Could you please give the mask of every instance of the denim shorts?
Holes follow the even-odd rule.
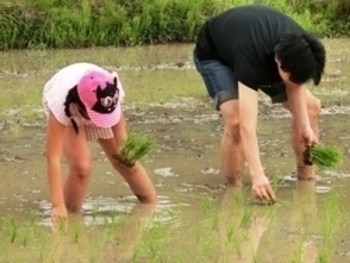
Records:
[[[226,101],[238,99],[238,82],[235,78],[234,73],[230,67],[223,64],[217,60],[207,60],[199,61],[194,54],[194,63],[197,70],[201,75],[206,87],[207,91],[209,95],[214,101],[216,110],[219,110],[220,105]],[[287,97],[284,83],[273,85],[273,87],[261,87],[258,89],[262,91],[271,98],[272,103],[281,103],[287,101]]]

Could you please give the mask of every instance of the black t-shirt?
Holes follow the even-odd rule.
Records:
[[[281,82],[282,81],[278,73],[277,65],[274,59],[274,47],[278,42],[282,33],[289,31],[304,30],[298,23],[288,16],[277,10],[267,6],[261,5],[246,5],[230,9],[208,20],[201,29],[196,43],[195,53],[198,60],[219,60],[224,64],[229,66],[233,69],[236,80],[252,88],[258,88],[264,86],[270,86]]]

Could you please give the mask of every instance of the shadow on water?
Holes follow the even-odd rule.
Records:
[[[158,207],[146,208],[138,203],[121,177],[117,176],[101,150],[96,144],[91,144],[94,163],[93,175],[82,216],[72,216],[66,232],[52,231],[44,162],[44,121],[40,106],[40,90],[36,90],[36,96],[24,97],[4,84],[0,84],[8,92],[0,98],[0,142],[2,146],[0,150],[0,214],[3,219],[0,224],[0,262],[28,262],[28,257],[34,262],[42,262],[52,257],[58,262],[277,262],[350,262],[350,231],[348,212],[345,208],[350,195],[346,189],[350,186],[348,157],[350,153],[347,116],[350,102],[346,97],[350,73],[342,73],[346,68],[350,69],[349,54],[332,48],[331,60],[324,86],[316,91],[326,102],[321,115],[321,136],[326,143],[342,145],[346,156],[342,166],[338,172],[320,171],[316,182],[297,183],[294,172],[294,159],[289,144],[290,139],[288,114],[275,106],[271,107],[264,96],[260,102],[260,120],[258,130],[263,161],[267,173],[273,181],[279,200],[275,206],[258,206],[251,200],[249,190],[249,177],[245,176],[247,191],[227,188],[220,170],[219,145],[222,126],[219,116],[205,97],[200,80],[192,68],[190,60],[191,46],[167,47],[121,50],[116,51],[120,56],[119,65],[108,54],[112,49],[96,49],[87,59],[106,65],[118,65],[129,79],[135,80],[142,92],[130,90],[131,94],[153,92],[149,86],[164,88],[165,81],[173,80],[169,85],[173,91],[165,96],[182,96],[160,102],[156,100],[143,100],[139,94],[140,104],[132,97],[131,102],[126,104],[125,110],[131,129],[154,137],[158,146],[143,162],[152,176],[160,197]],[[62,65],[85,58],[86,51],[50,51],[45,53],[35,52],[10,52],[5,60],[13,66],[7,67],[5,62],[0,63],[0,76],[7,84],[12,83],[22,87],[28,81],[28,90],[39,89],[49,75]],[[33,60],[33,69],[28,62],[21,64],[17,57],[22,54]],[[6,99],[7,93],[15,103],[14,108]],[[147,65],[138,69],[140,73],[135,73],[135,66]],[[19,248],[24,252],[20,256],[14,252]],[[335,40],[332,45],[337,46],[343,40]],[[187,79],[189,87],[181,89]],[[196,85],[198,91],[187,91]],[[159,63],[168,63],[164,70]],[[332,86],[336,88],[330,92],[326,89]]]

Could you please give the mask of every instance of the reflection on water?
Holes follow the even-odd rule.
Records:
[[[332,187],[330,186],[320,185],[316,187],[316,193],[320,194],[324,194],[327,193],[332,190]]]
[[[128,215],[138,204],[138,200],[133,196],[128,196],[118,199],[107,197],[101,197],[95,198],[87,198],[83,206],[83,211],[82,215],[84,223],[87,226],[109,224],[115,222]],[[177,211],[179,211],[185,207],[191,206],[179,200],[175,201],[177,202],[171,201],[170,197],[159,195],[159,202],[156,207],[154,212],[153,221],[162,223],[163,224],[171,224],[172,227],[176,227],[180,224],[179,220],[174,216]],[[43,218],[40,223],[41,225],[50,226],[52,225],[50,217],[51,209],[51,203],[46,200],[44,200],[39,203],[39,208],[40,214]]]
[[[131,262],[136,248],[143,236],[146,228],[150,226],[148,223],[153,221],[153,216],[155,205],[136,204],[130,211],[128,215],[108,224],[108,226],[102,227],[97,225],[88,227],[84,216],[79,214],[72,215],[68,224],[55,224],[52,228],[53,231],[52,240],[49,252],[45,260],[49,262]]]
[[[116,247],[125,245],[126,258],[136,257],[135,262],[194,262],[204,258],[209,262],[250,262],[256,258],[265,263],[289,263],[293,261],[281,260],[282,256],[297,262],[313,262],[315,255],[321,253],[333,255],[336,250],[324,242],[324,231],[329,232],[334,236],[340,223],[325,213],[325,201],[335,189],[344,193],[344,198],[337,201],[341,205],[345,204],[349,193],[344,186],[349,185],[348,174],[349,164],[345,160],[339,173],[320,171],[312,188],[299,190],[295,175],[291,172],[294,168],[293,156],[289,146],[289,121],[269,119],[259,123],[261,146],[267,175],[276,179],[278,202],[273,206],[259,206],[252,202],[248,191],[237,197],[228,190],[220,171],[219,153],[218,148],[222,126],[216,119],[199,122],[193,128],[193,123],[189,120],[194,111],[196,116],[207,110],[198,110],[184,111],[178,109],[171,112],[175,119],[178,114],[187,115],[186,120],[175,124],[172,122],[159,124],[154,121],[147,123],[147,115],[142,117],[142,122],[131,122],[132,128],[155,137],[159,146],[144,161],[160,194],[160,202],[156,207],[144,236],[136,246],[133,238],[138,228],[126,232],[132,234],[128,242],[123,239],[124,234],[114,232],[113,224],[131,220],[126,229],[138,225],[130,217],[137,206],[138,202],[124,182],[108,164],[105,157],[96,144],[91,145],[94,162],[93,178],[83,208],[81,222],[84,232],[74,229],[70,235],[79,235],[86,232],[86,240],[95,241],[91,236],[104,231],[97,240],[102,243],[98,251],[117,263]],[[39,225],[50,226],[50,204],[47,200],[46,179],[42,164],[44,156],[41,150],[33,154],[33,149],[43,148],[43,140],[38,134],[43,134],[41,127],[26,128],[25,133],[14,136],[9,132],[2,137],[5,146],[2,150],[2,156],[13,157],[1,161],[2,169],[0,173],[3,179],[0,186],[1,215],[6,214],[10,211],[27,218],[26,212],[30,210],[38,211],[41,219]],[[347,116],[322,116],[323,124],[322,135],[328,142],[349,147],[348,137],[340,136],[348,131]],[[341,251],[350,250],[349,244],[345,242],[338,245],[338,259],[346,257]],[[163,114],[163,108],[153,108],[151,117],[156,121],[157,114]],[[350,227],[346,225],[342,232],[344,241],[348,241]],[[72,242],[59,239],[63,247],[70,247]],[[280,134],[271,141],[271,134],[278,129]],[[301,193],[312,193],[309,202]],[[244,176],[245,184],[249,190],[250,181]],[[108,243],[104,238],[113,238],[114,242]],[[301,258],[311,258],[310,261],[297,261]],[[276,244],[275,240],[286,241]],[[131,112],[129,116],[138,119]],[[336,132],[328,132],[336,127]],[[31,138],[29,148],[27,138]],[[12,127],[6,126],[4,132]],[[271,255],[277,249],[278,253]]]

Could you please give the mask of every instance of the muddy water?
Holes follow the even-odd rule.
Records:
[[[17,218],[24,220],[33,212],[43,218],[40,223],[45,226],[49,225],[49,207],[44,158],[44,120],[40,105],[41,86],[58,68],[75,61],[91,61],[120,71],[125,83],[127,94],[131,94],[124,108],[132,129],[155,137],[158,147],[144,162],[151,175],[160,196],[160,202],[155,211],[157,221],[167,227],[161,231],[168,234],[168,246],[159,246],[164,252],[150,260],[151,253],[140,252],[135,262],[252,262],[252,250],[256,255],[257,262],[292,262],[297,251],[302,251],[302,262],[315,262],[314,258],[323,253],[320,249],[322,222],[316,223],[328,213],[327,203],[331,192],[335,190],[341,196],[333,203],[339,203],[343,209],[338,224],[336,245],[331,251],[331,262],[350,262],[350,226],[348,226],[346,206],[349,195],[347,189],[350,185],[348,157],[350,153],[348,115],[350,111],[349,87],[350,81],[350,53],[348,49],[349,40],[326,40],[329,53],[327,72],[323,86],[311,89],[324,101],[321,120],[323,141],[344,146],[345,160],[340,170],[336,172],[319,172],[317,182],[298,185],[295,179],[293,157],[289,144],[289,114],[276,106],[271,107],[266,97],[262,96],[260,106],[259,138],[264,166],[268,175],[279,179],[277,191],[279,202],[273,208],[252,205],[248,191],[244,196],[244,206],[232,203],[233,193],[226,186],[220,170],[219,145],[222,126],[218,115],[207,98],[199,78],[191,62],[191,46],[161,46],[140,48],[15,52],[0,54],[0,73],[2,93],[0,97],[0,167],[0,216],[12,214]],[[92,181],[84,207],[84,220],[87,225],[102,225],[116,215],[120,218],[126,218],[136,206],[137,202],[124,182],[113,170],[96,144],[91,144],[94,166]],[[241,224],[241,219],[250,214],[254,216],[250,227],[234,236],[242,237],[227,245],[224,241],[233,225]],[[116,262],[113,257],[102,262]],[[213,203],[208,204],[207,198],[213,198]],[[213,211],[210,217],[204,211]],[[247,175],[244,182],[249,186]],[[245,245],[248,236],[251,242]]]

